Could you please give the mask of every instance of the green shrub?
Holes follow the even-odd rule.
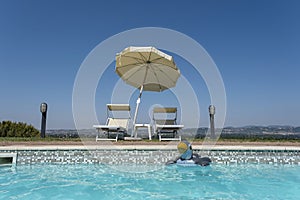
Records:
[[[31,125],[27,125],[26,123],[19,122],[3,121],[1,122],[0,123],[0,137],[35,137],[39,135],[40,133],[38,130]]]

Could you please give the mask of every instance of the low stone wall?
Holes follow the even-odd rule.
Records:
[[[0,153],[9,153],[7,152],[17,153],[17,165],[29,164],[48,163],[71,164],[81,163],[88,164],[128,164],[132,163],[137,164],[163,164],[170,160],[175,158],[179,153],[175,150],[119,150],[97,149],[90,150],[78,149],[79,150],[74,149],[70,150],[0,150]],[[213,163],[227,164],[250,163],[279,164],[295,164],[300,165],[300,150],[261,150],[257,151],[249,150],[212,150],[208,151],[202,150],[194,150],[194,152],[199,154],[202,156],[207,156],[211,158]]]

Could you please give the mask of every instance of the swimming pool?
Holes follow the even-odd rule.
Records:
[[[0,199],[113,199],[299,199],[300,193],[300,165],[253,164],[214,164],[209,167],[190,167],[147,165],[120,165],[116,166],[97,164],[75,164],[71,165],[55,164],[37,164],[33,165],[21,165],[14,168],[6,167],[0,168]],[[145,168],[144,173],[134,173],[134,167]],[[124,168],[129,170],[119,170]]]

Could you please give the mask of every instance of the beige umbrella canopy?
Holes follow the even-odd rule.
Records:
[[[121,52],[116,55],[116,73],[128,84],[140,89],[140,94],[137,103],[136,111],[134,117],[133,123],[135,124],[139,105],[141,96],[143,91],[155,91],[160,92],[175,86],[178,79],[180,75],[180,71],[177,67],[173,60],[172,56],[168,55],[161,51],[153,47],[128,47]]]

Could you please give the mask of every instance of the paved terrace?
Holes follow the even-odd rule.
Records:
[[[167,144],[124,144],[113,143],[109,144],[90,145],[92,144],[84,145],[60,145],[62,144],[54,145],[55,144],[47,145],[19,145],[21,144],[16,145],[0,146],[0,151],[3,150],[177,150],[177,145],[173,143]],[[300,146],[296,145],[294,146],[288,145],[290,146],[266,145],[267,146],[257,145],[222,145],[208,146],[196,144],[192,146],[194,150],[246,150],[260,151],[267,150],[276,150],[281,151],[285,150],[290,151],[300,151]]]

